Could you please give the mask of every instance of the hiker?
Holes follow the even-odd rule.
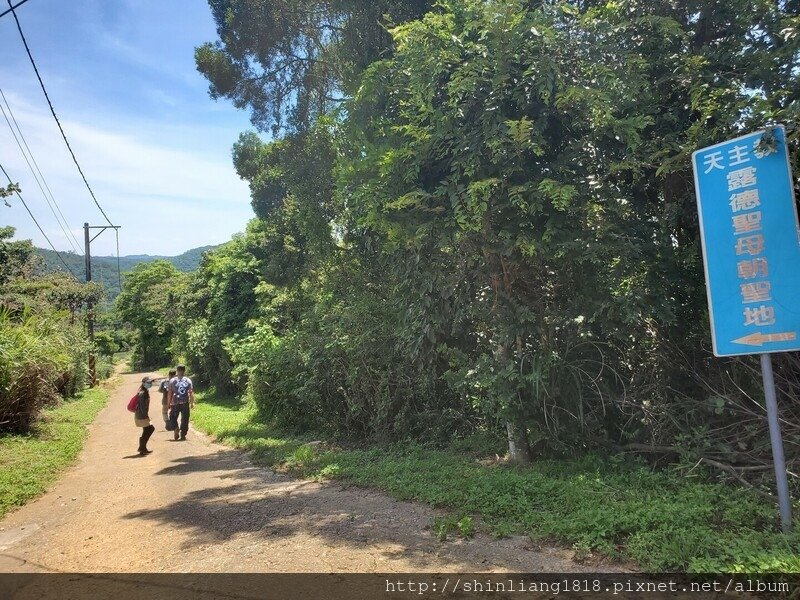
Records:
[[[167,378],[163,379],[160,384],[159,390],[162,394],[162,415],[165,425],[166,430],[169,431],[169,408],[168,404],[169,388],[169,384],[172,378],[176,376],[176,370],[170,370]]]
[[[139,445],[138,450],[139,454],[143,456],[152,452],[146,448],[147,443],[156,428],[151,424],[149,416],[149,409],[150,399],[149,390],[152,386],[152,379],[149,377],[144,377],[137,393],[138,399],[135,414],[134,413],[136,427],[142,427],[142,434],[139,439]]]
[[[168,403],[170,410],[170,418],[173,422],[173,424],[177,424],[178,415],[181,415],[180,426],[180,439],[178,436],[179,432],[176,427],[174,437],[175,440],[185,441],[188,430],[188,426],[190,413],[190,406],[194,407],[194,398],[193,385],[191,379],[185,376],[185,365],[178,365],[176,368],[176,376],[170,380],[169,387],[169,396]]]

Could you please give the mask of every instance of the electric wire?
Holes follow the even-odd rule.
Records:
[[[49,96],[29,47],[20,23],[13,6],[11,0],[8,0],[9,7],[17,26],[18,31],[41,88],[44,94],[53,117],[57,124],[62,137],[77,168],[95,204],[109,225],[113,226],[113,224],[99,203],[72,149],[62,126],[57,116]]]
[[[13,11],[13,9],[17,8],[22,5],[26,3],[28,0],[22,0],[15,5],[14,5],[10,8],[1,13],[0,12],[0,17],[2,17],[9,13]]]
[[[0,96],[8,109],[10,115],[19,135],[19,139],[15,132],[2,104],[0,104],[0,109],[25,160],[37,184],[60,227],[72,249],[76,254],[80,254],[79,250],[80,244],[75,237],[51,191],[43,174],[40,169],[36,160],[16,120],[12,110],[0,87]],[[24,144],[27,154],[23,149],[22,144]],[[21,137],[22,145],[20,142]]]
[[[13,110],[4,94],[2,88],[0,88],[0,95],[8,110],[12,120],[19,134],[41,179],[44,186],[48,193],[71,237],[75,244],[73,247],[77,254],[81,254],[79,249],[81,245],[68,223],[57,201],[56,201],[47,181],[39,166],[15,117]]]
[[[119,237],[119,230],[115,228],[116,240],[117,264],[118,283],[119,291],[122,294],[121,270],[120,265],[120,260]]]
[[[92,279],[97,282],[101,285],[105,287],[105,278],[103,266],[103,260],[100,260],[100,257],[91,257],[93,262],[92,271],[93,276]],[[97,271],[97,275],[95,278],[95,269]]]
[[[51,202],[48,198],[40,181],[34,170],[28,157],[23,149],[17,136],[10,122],[2,105],[0,105],[0,111],[3,115],[26,162],[43,196],[65,237],[68,243],[72,246],[72,250],[75,251],[75,247]]]
[[[29,215],[40,232],[61,261],[67,270],[77,282],[78,278],[66,262],[60,252],[56,249],[51,241],[38,222],[20,193],[15,191],[16,196],[19,198]],[[2,165],[0,163],[0,170],[5,175],[8,180],[9,184],[14,183]]]

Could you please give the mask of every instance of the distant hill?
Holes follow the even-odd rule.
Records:
[[[179,271],[190,272],[197,269],[203,253],[219,246],[204,246],[189,250],[178,256],[129,255],[120,257],[120,271],[124,273],[134,268],[137,264],[162,259],[171,262]],[[113,256],[92,256],[92,279],[103,284],[107,292],[108,300],[113,300],[119,292],[117,270],[117,259]],[[72,271],[81,281],[85,280],[85,262],[84,257],[73,253],[62,252],[61,255]],[[54,251],[45,249],[37,248],[38,252],[43,256],[46,270],[50,272],[67,270]]]

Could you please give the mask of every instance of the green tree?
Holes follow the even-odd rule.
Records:
[[[362,436],[388,438],[423,414],[506,429],[512,455],[527,461],[529,445],[567,450],[631,441],[682,445],[728,454],[733,446],[753,449],[762,424],[746,403],[759,392],[747,383],[748,361],[715,361],[707,348],[707,314],[689,156],[696,147],[797,115],[798,3],[794,0],[735,0],[722,6],[715,0],[444,1],[435,4],[212,0],[221,42],[197,49],[197,68],[210,79],[212,94],[251,109],[256,127],[289,133],[267,144],[254,133],[244,134],[234,148],[234,167],[250,184],[256,217],[245,235],[209,262],[189,297],[200,339],[212,339],[233,371],[246,371],[266,414],[296,415],[292,426],[355,430]],[[736,441],[729,432],[743,420],[748,432]],[[798,133],[790,128],[794,158]],[[221,299],[229,293],[236,315]]]
[[[63,273],[43,274],[43,261],[30,240],[10,241],[14,234],[14,227],[2,227],[0,231],[0,302],[13,312],[20,312],[27,307],[46,312],[50,310],[69,311],[71,324],[75,322],[79,312],[89,302],[96,304],[105,296],[102,286],[93,283],[87,284],[78,282],[70,275]]]
[[[544,382],[534,368],[579,341],[578,321],[593,317],[607,299],[596,284],[616,246],[607,231],[616,211],[606,191],[588,184],[601,177],[612,161],[621,159],[628,143],[635,143],[647,121],[626,114],[641,82],[629,68],[635,57],[620,62],[618,54],[603,60],[580,30],[580,19],[566,6],[521,9],[517,2],[444,2],[440,11],[394,30],[397,47],[392,58],[372,65],[354,102],[348,106],[347,137],[352,142],[345,186],[358,223],[383,231],[389,245],[396,245],[465,256],[469,264],[466,276],[479,287],[475,308],[485,345],[479,363],[489,403],[506,415],[511,455],[523,462],[530,460],[526,430],[536,400],[531,388],[556,382]]]
[[[414,248],[429,255],[431,249],[469,260],[467,276],[483,289],[475,305],[476,326],[486,344],[474,372],[487,402],[510,417],[509,440],[524,453],[524,430],[547,428],[548,435],[558,435],[572,419],[582,432],[592,409],[598,426],[610,412],[602,398],[610,386],[615,397],[625,397],[619,383],[626,379],[666,421],[686,414],[685,399],[707,394],[698,382],[710,371],[709,354],[695,351],[707,337],[705,299],[689,159],[692,149],[788,115],[795,105],[786,101],[796,76],[792,8],[786,3],[731,3],[721,10],[715,2],[528,3],[506,2],[443,2],[423,19],[394,29],[397,48],[392,56],[369,67],[354,102],[347,105],[341,138],[350,145],[349,159],[340,165],[342,188],[354,233],[369,227],[385,236],[384,249]],[[605,381],[598,382],[585,365],[610,361],[613,367]]]
[[[293,219],[303,232],[314,253],[325,256],[330,252],[331,238],[330,223],[335,214],[333,199],[335,185],[333,173],[335,161],[335,153],[330,121],[322,120],[306,132],[293,134],[279,141],[264,143],[255,132],[242,133],[233,148],[233,162],[239,176],[249,182],[253,209],[257,217],[263,220],[269,220],[271,215],[276,214],[276,219],[281,219],[280,213],[287,200],[292,204]]]
[[[11,196],[15,193],[21,192],[21,189],[17,183],[10,183],[5,187],[0,187],[0,200]],[[9,206],[8,202],[4,200],[5,204]]]
[[[123,290],[117,298],[115,303],[116,309],[121,317],[133,326],[136,332],[136,343],[132,360],[136,367],[148,368],[162,366],[171,360],[168,350],[174,334],[179,315],[177,311],[178,301],[184,292],[187,276],[179,272],[174,265],[164,260],[158,260],[150,263],[141,263],[125,275]]]
[[[209,0],[220,40],[197,47],[195,55],[198,70],[209,79],[211,98],[229,98],[238,108],[250,108],[253,122],[261,130],[271,127],[276,132],[287,124],[293,129],[307,127],[341,100],[340,94],[350,92],[364,67],[391,49],[391,40],[383,26],[383,22],[397,23],[419,18],[431,5],[430,0],[381,0],[374,2],[348,0]]]
[[[253,226],[251,222],[246,234],[236,236],[233,240],[211,252],[205,254],[197,271],[190,275],[185,292],[178,301],[176,322],[177,332],[172,343],[172,353],[183,358],[193,373],[206,382],[217,387],[220,391],[231,392],[236,390],[231,372],[233,368],[225,343],[230,337],[243,332],[248,321],[257,313],[256,288],[260,281],[260,266],[253,253],[254,241]]]
[[[0,285],[7,283],[10,279],[21,277],[31,277],[41,266],[34,253],[34,246],[30,240],[12,241],[15,231],[14,227],[0,227]]]

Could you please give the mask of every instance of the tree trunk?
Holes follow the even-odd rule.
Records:
[[[512,287],[512,277],[502,256],[491,249],[489,244],[484,243],[482,250],[486,264],[490,266],[490,283],[495,295],[491,311],[497,323],[502,319],[502,312],[500,308],[501,297],[505,301],[511,297]],[[521,417],[520,411],[508,408],[511,412],[506,423],[508,446],[508,453],[511,460],[520,464],[531,464],[531,454],[525,422]],[[495,361],[501,370],[510,360],[509,354],[510,339],[494,340],[495,344],[493,351]],[[485,240],[491,239],[491,222],[489,216],[491,211],[487,210],[484,217],[483,229]],[[516,335],[517,351],[521,360],[521,337]]]
[[[511,421],[506,421],[506,427],[508,440],[509,456],[512,461],[517,463],[526,465],[532,463],[532,458],[525,427],[521,424],[518,424]]]
[[[525,424],[517,410],[513,410],[511,417],[506,423],[509,456],[512,461],[521,464],[531,464],[531,454]],[[494,352],[494,356],[499,368],[503,368],[509,360],[509,349],[507,343],[503,343],[496,346]]]
[[[517,418],[517,423],[507,422],[506,425],[509,443],[509,455],[513,461],[523,464],[530,464],[532,461],[532,454],[527,434],[527,429],[524,422],[521,418]],[[521,336],[517,334],[515,339],[517,355],[517,359],[521,364],[523,353],[523,345]]]

